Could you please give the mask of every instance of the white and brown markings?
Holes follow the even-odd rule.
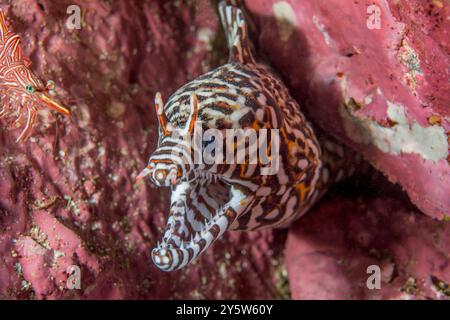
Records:
[[[195,259],[228,229],[244,231],[287,226],[303,214],[320,198],[334,178],[331,174],[333,164],[344,158],[339,146],[333,147],[334,155],[324,154],[313,129],[302,113],[299,105],[291,96],[283,83],[266,65],[257,62],[250,48],[247,35],[247,28],[240,9],[222,2],[219,6],[220,17],[227,36],[230,54],[228,63],[195,79],[179,89],[163,104],[161,96],[157,94],[155,101],[160,127],[160,135],[157,148],[151,156],[148,165],[138,178],[148,176],[155,185],[168,187],[172,189],[170,211],[164,235],[152,252],[153,263],[162,270],[169,271],[183,268]],[[192,161],[189,151],[191,147],[180,136],[193,135],[194,121],[204,129],[213,128],[225,131],[229,129],[278,129],[280,133],[279,166],[276,175],[262,175],[260,164],[241,163],[197,164]],[[249,144],[245,141],[235,141],[235,146],[240,143]]]

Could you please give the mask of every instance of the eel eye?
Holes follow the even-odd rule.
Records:
[[[28,84],[25,88],[28,93],[30,93],[30,94],[35,92],[36,91],[35,87],[29,84],[29,86]]]

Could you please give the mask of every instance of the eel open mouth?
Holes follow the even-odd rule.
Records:
[[[181,182],[172,190],[172,197],[175,197],[176,201],[172,202],[166,228],[162,239],[152,251],[152,259],[155,265],[160,269],[164,271],[172,271],[184,267],[196,258],[227,230],[236,217],[236,213],[230,209],[226,211],[222,209],[224,204],[229,200],[230,196],[229,186],[219,179],[198,179],[188,182]]]

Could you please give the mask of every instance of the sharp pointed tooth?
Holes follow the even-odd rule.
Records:
[[[177,177],[177,173],[178,173],[176,168],[174,168],[170,170],[169,174],[172,185],[175,185],[176,183]]]

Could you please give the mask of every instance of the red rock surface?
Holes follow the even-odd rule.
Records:
[[[14,144],[16,132],[5,128],[0,132],[0,298],[104,298],[270,298],[287,296],[286,274],[282,262],[282,243],[270,232],[261,233],[233,234],[220,241],[194,265],[182,271],[168,274],[157,270],[151,263],[149,252],[162,233],[168,208],[168,191],[154,189],[150,185],[136,186],[133,180],[144,166],[156,143],[157,123],[151,106],[155,92],[161,90],[164,98],[189,80],[211,68],[211,61],[226,57],[226,51],[213,51],[209,42],[219,29],[214,9],[208,1],[199,1],[183,4],[166,1],[115,1],[111,2],[89,1],[14,1],[3,6],[15,29],[22,36],[25,52],[33,59],[33,68],[42,78],[55,80],[59,94],[74,114],[72,119],[57,118],[45,113],[30,142],[23,144]],[[81,30],[68,30],[65,26],[67,6],[78,3],[83,11]],[[81,273],[81,290],[69,290],[66,285],[70,265],[79,266]]]
[[[285,251],[285,257],[293,299],[448,299],[450,295],[450,270],[449,259],[450,223],[431,220],[418,211],[401,196],[400,191],[384,183],[385,192],[365,193],[331,194],[290,229]],[[369,289],[366,283],[374,271],[367,272],[368,266],[379,266],[381,276],[380,289]]]
[[[404,188],[413,202],[427,215],[441,219],[446,215],[450,215],[450,160],[449,156],[450,132],[450,96],[448,88],[450,73],[449,13],[450,7],[449,1],[435,0],[377,0],[255,1],[246,1],[248,10],[259,27],[259,49],[284,77],[295,97],[307,108],[309,117],[325,130],[360,152],[392,181],[397,182]],[[374,18],[379,11],[379,30]]]
[[[355,195],[331,195],[291,229],[285,251],[286,230],[252,233],[228,233],[193,265],[181,271],[166,274],[151,266],[149,251],[161,234],[167,212],[168,192],[134,184],[134,178],[144,166],[156,143],[156,120],[150,106],[157,89],[166,97],[184,83],[224,61],[226,53],[215,10],[209,1],[77,1],[23,0],[1,3],[16,30],[23,38],[25,52],[32,58],[34,71],[45,79],[53,79],[57,85],[57,93],[75,114],[70,120],[44,112],[32,139],[25,144],[14,144],[17,132],[4,128],[0,132],[0,298],[37,299],[81,298],[130,298],[147,299],[162,298],[285,298],[290,297],[283,260],[287,261],[293,298],[400,297],[404,280],[410,276],[416,279],[423,296],[433,297],[429,281],[432,274],[448,284],[448,224],[432,221],[412,207],[406,198],[396,195],[361,195],[367,206],[362,206]],[[428,40],[422,50],[413,40],[410,44],[421,58],[423,79],[417,81],[416,96],[401,83],[402,75],[394,53],[385,48],[386,43],[396,43],[401,35],[387,27],[373,35],[368,30],[351,32],[354,22],[365,20],[364,1],[299,1],[295,6],[296,28],[274,18],[273,1],[247,1],[246,5],[260,31],[258,51],[265,54],[286,79],[293,93],[308,110],[312,119],[359,150],[392,180],[399,181],[419,207],[431,216],[441,217],[448,206],[448,162],[425,160],[415,155],[387,155],[370,145],[362,146],[348,140],[337,112],[341,96],[335,71],[343,72],[348,81],[348,96],[358,101],[374,88],[380,85],[384,94],[370,106],[364,107],[361,118],[387,99],[405,104],[409,117],[425,125],[422,118],[431,113],[441,114],[441,126],[447,126],[444,117],[449,98],[439,84],[445,60],[439,50],[446,50],[442,28],[432,29],[428,12],[414,14],[418,2],[390,4],[382,10],[393,15],[387,21],[400,21],[409,27],[408,39]],[[388,250],[399,273],[378,296],[361,288],[367,263],[385,262],[369,249],[372,245],[380,251]],[[67,6],[79,4],[83,13],[80,31],[65,28]],[[358,55],[342,57],[347,45],[371,37],[370,45],[363,50],[373,56]],[[81,273],[81,290],[67,289],[69,266],[79,266]],[[329,49],[323,42],[323,35],[311,21],[314,14],[327,31],[337,47]],[[369,244],[362,245],[358,237],[360,231],[374,238],[379,226],[388,226],[375,241],[369,237]],[[343,270],[333,262],[343,257],[353,265]],[[386,80],[386,69],[395,74],[394,83]],[[362,86],[370,72],[375,85]],[[376,65],[367,63],[378,56],[384,63]],[[439,242],[429,236],[430,230],[437,231]],[[384,188],[388,183],[382,180],[373,188]],[[418,101],[427,101],[427,108],[418,108]],[[289,37],[279,36],[278,27],[288,33]],[[328,288],[318,280],[329,278]],[[305,252],[312,252],[310,260],[304,258]],[[407,256],[416,245],[415,255]],[[415,26],[423,21],[426,27]],[[384,114],[373,112],[382,119]],[[329,255],[321,253],[325,247]]]

